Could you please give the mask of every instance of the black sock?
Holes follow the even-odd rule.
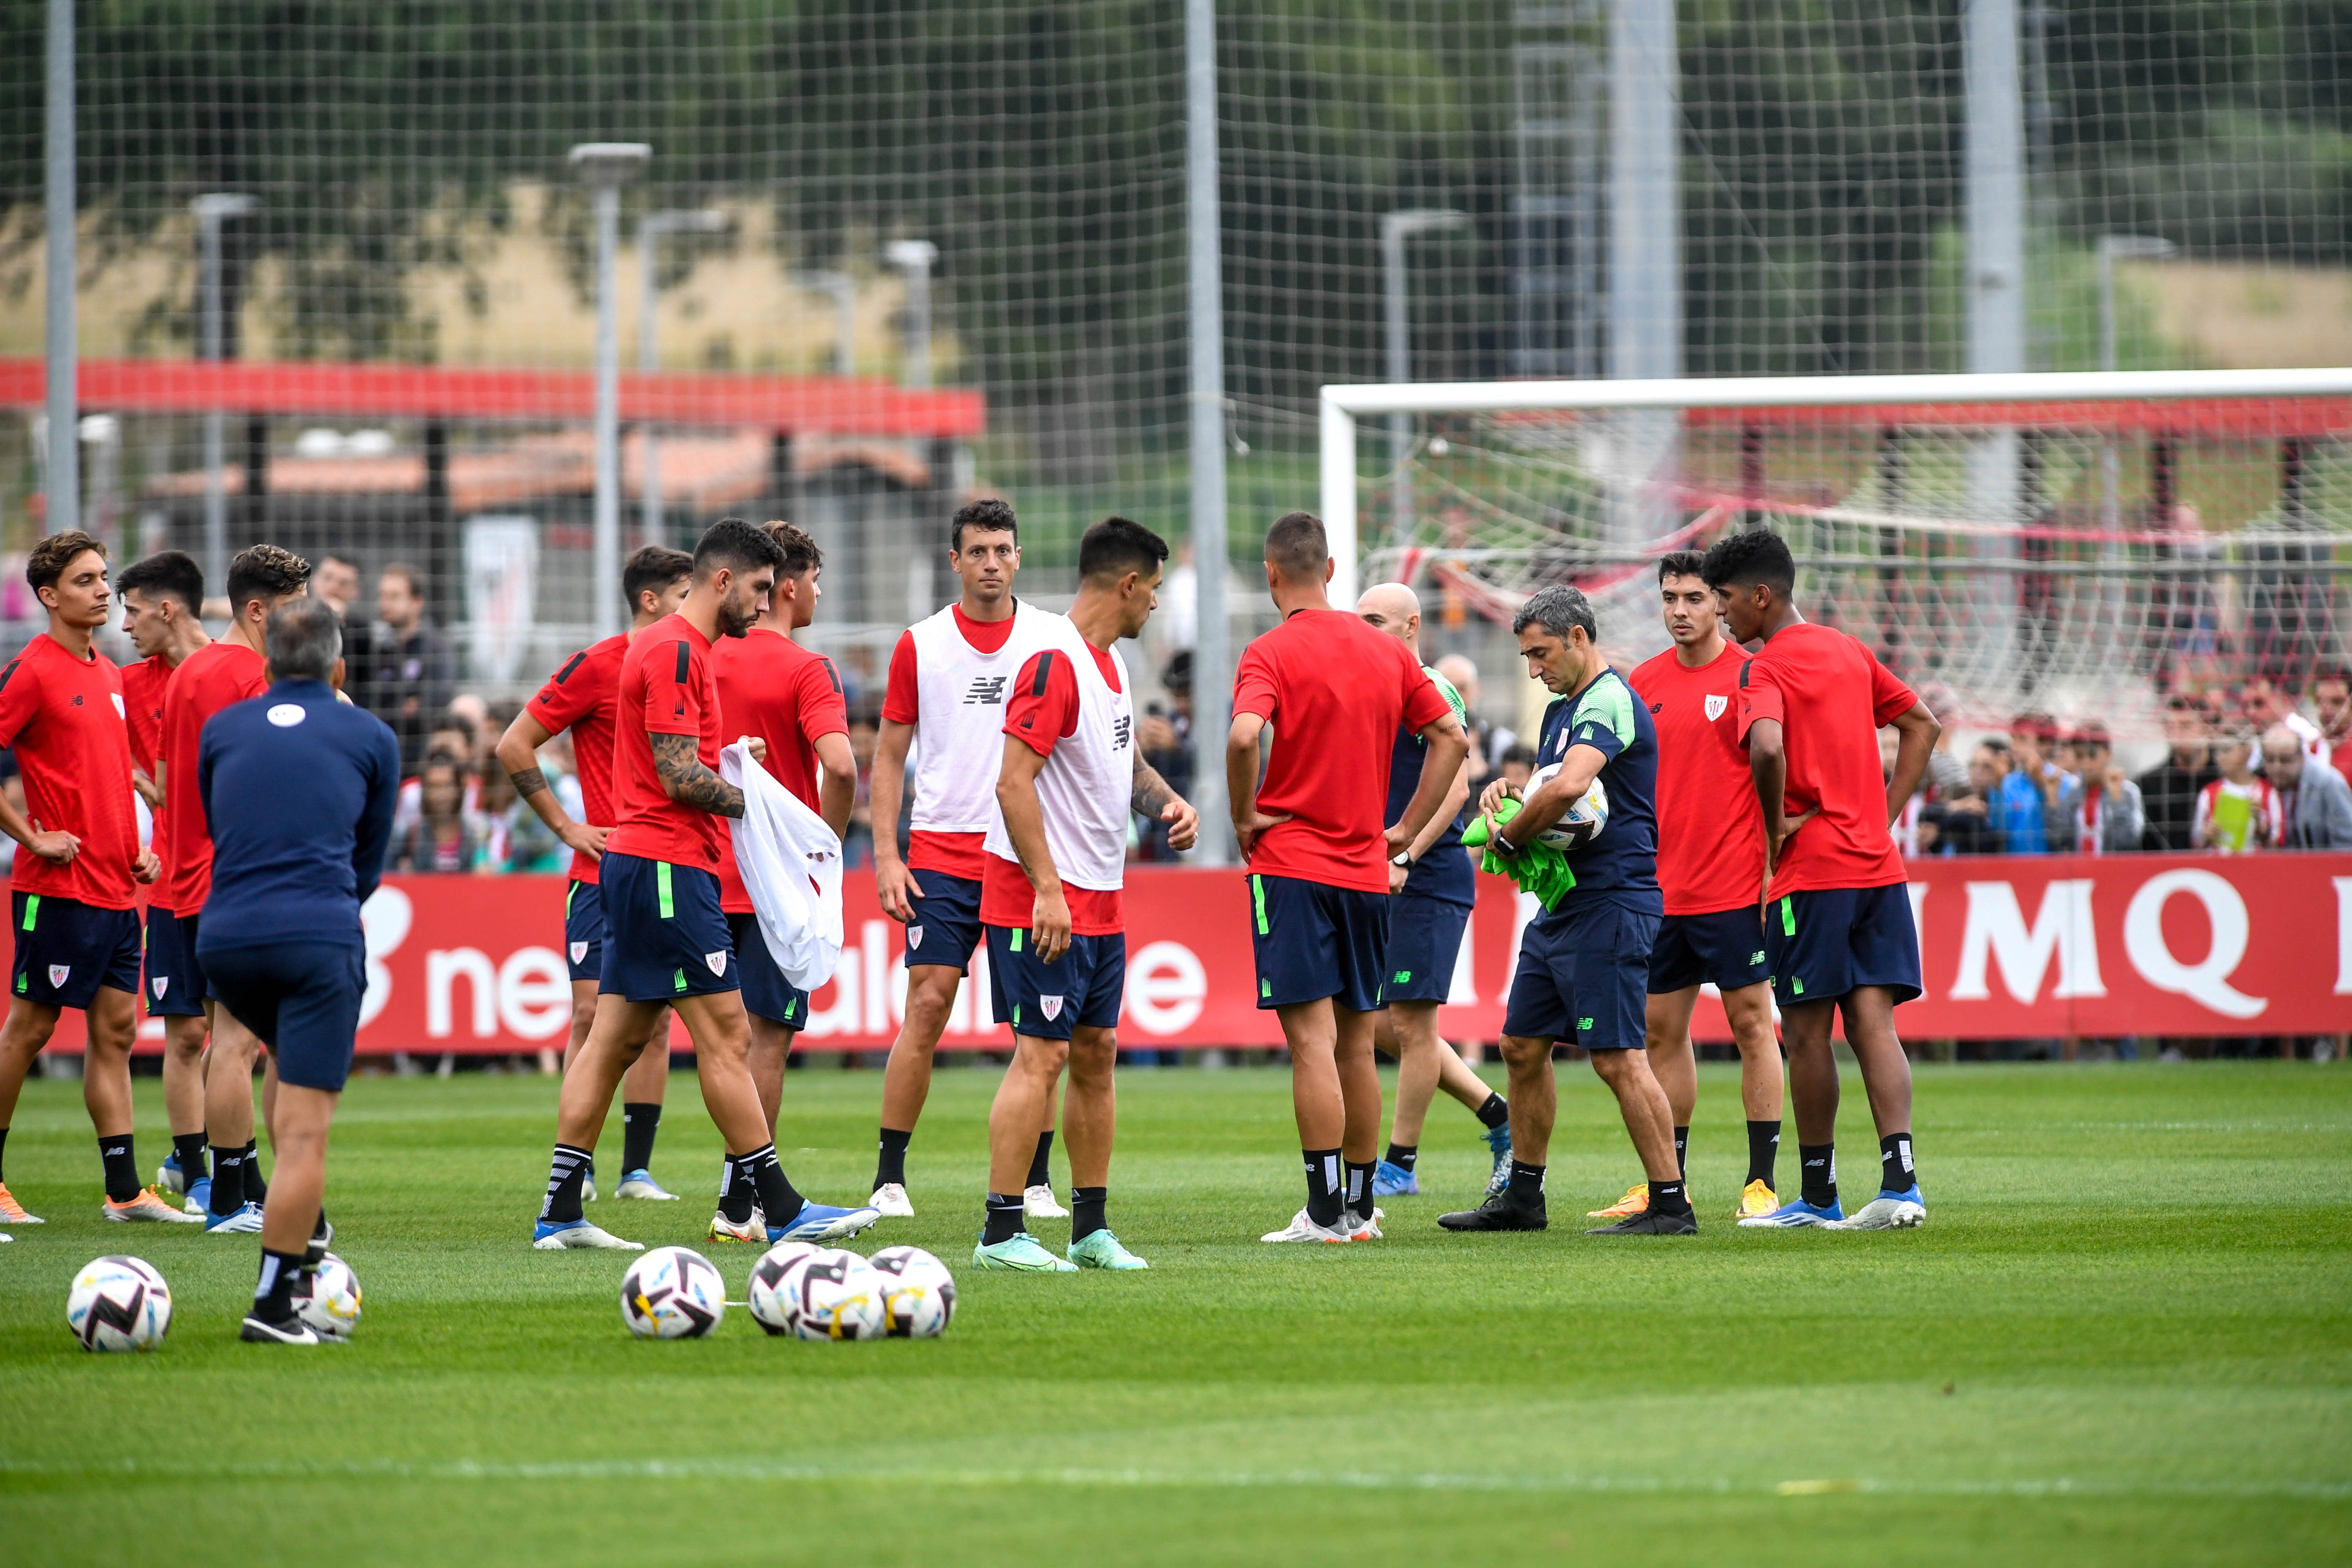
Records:
[[[1344,1163],[1345,1178],[1345,1194],[1344,1207],[1360,1215],[1369,1218],[1373,1208],[1372,1189],[1376,1163],[1357,1163],[1350,1162]]]
[[[1899,1194],[1917,1185],[1912,1143],[1912,1135],[1907,1131],[1882,1137],[1882,1190]]]
[[[1074,1184],[1072,1190],[1073,1223],[1071,1239],[1074,1243],[1097,1231],[1106,1228],[1105,1213],[1108,1186],[1081,1187]]]
[[[1803,1201],[1816,1207],[1825,1207],[1837,1202],[1837,1193],[1833,1144],[1805,1145],[1800,1143],[1801,1194]]]
[[[183,1173],[184,1188],[193,1186],[195,1182],[207,1178],[205,1134],[202,1131],[190,1134],[173,1134],[172,1142]]]
[[[756,1203],[756,1187],[740,1160],[732,1156],[724,1156],[722,1167],[722,1182],[719,1206],[720,1214],[731,1222],[740,1225],[749,1221]]]
[[[911,1130],[898,1131],[885,1127],[878,1130],[878,1157],[874,1184],[877,1189],[890,1184],[905,1184],[905,1157],[911,1141]]]
[[[662,1113],[662,1105],[651,1102],[624,1102],[624,1178],[635,1171],[648,1170]]]
[[[244,1204],[244,1150],[212,1146],[210,1152],[213,1181],[208,1205],[211,1214],[218,1217],[233,1214]]]
[[[1775,1169],[1781,1125],[1780,1121],[1748,1121],[1747,1124],[1749,1157],[1748,1182],[1762,1181],[1769,1186],[1776,1186]]]
[[[278,1252],[263,1248],[251,1316],[266,1322],[282,1325],[296,1316],[290,1299],[292,1287],[302,1263],[302,1255]]]
[[[245,1201],[259,1205],[266,1205],[268,1186],[263,1177],[257,1155],[257,1140],[249,1140],[244,1147],[243,1184]]]
[[[1541,1208],[1544,1205],[1543,1187],[1546,1167],[1539,1164],[1531,1164],[1514,1158],[1511,1163],[1507,1192],[1514,1205]]]
[[[751,1178],[766,1224],[780,1226],[790,1225],[806,1204],[804,1198],[794,1189],[782,1170],[772,1142],[739,1158],[739,1169]]]
[[[1508,1121],[1508,1105],[1504,1097],[1491,1091],[1486,1099],[1475,1113],[1484,1126],[1491,1130],[1506,1125]]]
[[[1328,1228],[1336,1227],[1339,1221],[1343,1205],[1341,1182],[1341,1151],[1336,1148],[1326,1150],[1303,1150],[1303,1155],[1307,1188],[1307,1212],[1313,1222]]]
[[[1673,1129],[1679,1179],[1686,1180],[1687,1167],[1686,1152],[1689,1129],[1685,1126],[1678,1126]]]
[[[549,1181],[541,1220],[562,1224],[583,1218],[583,1188],[590,1151],[560,1143],[554,1146]],[[221,1180],[216,1174],[215,1204],[218,1205]],[[217,1172],[220,1151],[215,1150],[215,1168]]]
[[[1408,1146],[1398,1144],[1392,1142],[1389,1144],[1385,1157],[1387,1163],[1399,1168],[1409,1173],[1413,1173],[1417,1158],[1417,1145]]]
[[[1691,1212],[1685,1181],[1678,1179],[1671,1183],[1649,1182],[1649,1201],[1651,1212],[1665,1215],[1678,1215]]]
[[[1024,1199],[1022,1194],[1003,1194],[990,1193],[987,1196],[982,1245],[995,1245],[1025,1233]]]
[[[1055,1135],[1053,1131],[1049,1130],[1040,1134],[1032,1163],[1027,1175],[1026,1186],[1050,1185],[1048,1160]]]
[[[105,1187],[109,1199],[119,1204],[128,1202],[136,1197],[141,1190],[132,1134],[127,1133],[116,1137],[99,1137],[98,1143],[103,1163]]]

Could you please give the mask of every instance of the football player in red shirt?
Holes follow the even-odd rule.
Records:
[[[1853,637],[1805,622],[1791,602],[1795,567],[1785,542],[1761,530],[1727,534],[1705,556],[1701,574],[1718,598],[1732,638],[1764,644],[1741,674],[1739,721],[1765,827],[1766,946],[1782,1017],[1800,1141],[1801,1195],[1768,1215],[1741,1219],[1743,1226],[1871,1228],[1916,1227],[1926,1216],[1912,1150],[1911,1073],[1894,1024],[1893,1007],[1921,994],[1920,959],[1905,867],[1889,829],[1917,785],[1940,728],[1926,706]],[[1840,1084],[1830,1037],[1838,1014],[1863,1076],[1882,1146],[1880,1194],[1848,1219],[1837,1200],[1833,1142]],[[1883,771],[1876,731],[1890,722],[1902,732],[1891,778]]]
[[[1722,636],[1716,597],[1700,574],[1700,553],[1683,550],[1661,558],[1658,576],[1664,624],[1675,647],[1635,668],[1628,681],[1652,713],[1659,745],[1657,873],[1665,911],[1650,957],[1645,1053],[1672,1108],[1676,1157],[1686,1173],[1686,1144],[1698,1082],[1688,1026],[1703,983],[1717,986],[1740,1054],[1750,1165],[1736,1219],[1769,1215],[1779,1207],[1773,1174],[1782,1112],[1782,1068],[1773,1023],[1769,968],[1758,904],[1762,885],[1763,836],[1748,757],[1738,741],[1738,684],[1748,656]],[[1647,1210],[1647,1182],[1589,1217],[1622,1219]]]
[[[131,750],[119,671],[91,641],[111,611],[104,545],[77,529],[42,538],[28,554],[26,578],[48,613],[48,627],[0,671],[0,743],[16,753],[26,802],[22,813],[0,795],[0,827],[23,848],[11,868],[14,957],[9,1013],[0,1031],[0,1155],[25,1076],[67,1006],[83,1010],[88,1034],[83,1090],[103,1162],[108,1220],[200,1223],[138,1182],[129,1058],[135,1033],[141,935],[133,885],[154,881],[160,863],[137,843]],[[42,1223],[15,1202],[0,1178],[0,1225]]]
[[[1372,1186],[1380,1152],[1381,1091],[1373,1053],[1374,1016],[1383,1000],[1391,860],[1414,844],[1445,799],[1469,748],[1452,706],[1402,642],[1329,604],[1325,590],[1334,570],[1322,521],[1296,511],[1276,520],[1265,537],[1265,565],[1268,589],[1285,621],[1248,647],[1238,664],[1225,766],[1236,842],[1247,858],[1259,1008],[1276,1010],[1291,1054],[1295,1109],[1309,1199],[1286,1228],[1264,1236],[1265,1242],[1344,1242],[1378,1237]],[[1394,825],[1383,829],[1395,735],[1401,726],[1427,742],[1419,785]],[[1270,728],[1276,740],[1260,784],[1260,737]]]
[[[871,1208],[842,1209],[810,1203],[795,1191],[779,1163],[748,1064],[750,1036],[717,869],[728,846],[717,818],[741,816],[743,793],[717,773],[722,726],[710,651],[719,637],[743,637],[766,608],[784,552],[769,533],[740,519],[726,517],[705,531],[695,551],[693,577],[680,609],[634,637],[617,679],[614,754],[615,822],[599,867],[607,925],[596,1016],[561,1089],[558,1141],[533,1240],[535,1249],[641,1249],[584,1221],[581,1197],[586,1165],[619,1082],[644,1047],[660,1005],[673,1005],[693,1041],[702,1097],[737,1169],[749,1172],[771,1240],[827,1240],[856,1233],[878,1217]],[[754,761],[766,750],[753,738]]]
[[[763,765],[791,794],[820,815],[837,837],[846,831],[855,799],[856,767],[848,742],[845,693],[831,660],[794,643],[791,634],[812,624],[819,598],[822,553],[812,536],[786,521],[770,521],[763,528],[784,553],[766,611],[745,637],[721,640],[711,651],[724,742],[750,734],[765,744]],[[722,910],[727,918],[751,1037],[748,1062],[772,1138],[793,1036],[808,1021],[808,994],[787,979],[769,951],[730,845],[719,864]],[[722,1202],[708,1233],[710,1240],[760,1242],[765,1235],[747,1172],[730,1168],[721,1181]]]
[[[195,785],[203,726],[216,711],[267,691],[266,625],[270,611],[307,594],[310,563],[277,546],[263,544],[240,552],[231,562],[226,587],[233,615],[227,634],[194,653],[173,673],[164,693],[163,771],[158,779],[165,798],[158,833],[165,864],[156,900],[176,916],[176,951],[170,960],[171,991],[186,990],[199,998],[212,1035],[205,1072],[205,1130],[213,1155],[206,1222],[208,1233],[259,1234],[266,1194],[254,1133],[252,1072],[261,1042],[230,1013],[219,1006],[195,954],[201,915],[211,888],[213,840]],[[262,1100],[265,1124],[274,1111],[278,1079],[274,1056],[265,1065]]]
[[[597,869],[613,822],[613,741],[616,681],[632,637],[676,612],[687,594],[693,557],[662,545],[646,545],[625,563],[622,585],[633,616],[631,628],[573,654],[517,715],[497,745],[497,755],[521,797],[572,854],[565,900],[564,936],[573,1005],[563,1060],[567,1071],[584,1041],[594,1016],[606,927]],[[649,1172],[670,1069],[667,1047],[642,1050],[623,1080],[624,1153],[618,1198],[675,1202]],[[538,764],[538,749],[566,730],[572,731],[575,773],[586,822],[574,822]],[[646,1044],[667,1040],[669,1010],[658,1008]],[[593,1159],[583,1177],[583,1196],[592,1202],[596,1193]]]
[[[187,552],[169,549],[146,557],[120,573],[114,586],[124,611],[123,629],[142,658],[121,671],[132,752],[134,785],[152,813],[160,813],[164,797],[155,780],[163,771],[163,708],[171,672],[210,640],[199,618],[204,595],[203,571]],[[208,1212],[209,1184],[205,1158],[204,1054],[207,1032],[201,999],[173,969],[179,937],[175,913],[151,897],[146,918],[146,1009],[164,1021],[163,1092],[173,1148],[156,1174],[160,1190],[186,1194],[194,1212]]]

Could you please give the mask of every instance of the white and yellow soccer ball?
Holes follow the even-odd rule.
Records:
[[[752,1315],[770,1334],[812,1340],[859,1341],[884,1337],[887,1324],[883,1279],[863,1257],[850,1251],[787,1242],[772,1249],[754,1266],[747,1295]]]
[[[919,1247],[901,1246],[879,1249],[868,1261],[880,1280],[888,1337],[929,1338],[940,1335],[951,1321],[957,1298],[950,1273],[935,1256]]]
[[[290,1297],[298,1317],[323,1338],[349,1341],[362,1312],[362,1289],[354,1272],[340,1256],[328,1252],[317,1268],[298,1274]]]
[[[713,1331],[723,1317],[726,1304],[724,1282],[715,1267],[700,1254],[683,1247],[664,1247],[648,1251],[634,1262],[625,1275],[620,1292],[621,1313],[631,1331],[638,1336],[668,1339],[705,1337]]]
[[[86,1352],[126,1352],[152,1350],[163,1340],[171,1321],[173,1303],[170,1289],[159,1272],[141,1258],[110,1255],[93,1260],[77,1274],[69,1290],[67,1317],[69,1328]]]
[[[1592,843],[1605,828],[1610,810],[1606,791],[1597,773],[1584,793],[1554,825],[1537,837],[1539,842],[1557,849],[1574,850]],[[1561,764],[1555,763],[1536,770],[1523,792],[1523,798],[1529,797],[1557,773]]]

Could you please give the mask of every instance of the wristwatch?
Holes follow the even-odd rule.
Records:
[[[1400,868],[1410,869],[1415,864],[1409,851],[1401,851],[1392,858],[1391,864]]]

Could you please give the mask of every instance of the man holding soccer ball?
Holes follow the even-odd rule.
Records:
[[[1513,622],[1530,674],[1556,694],[1545,716],[1538,748],[1539,769],[1517,815],[1502,824],[1492,819],[1502,803],[1520,793],[1500,779],[1482,792],[1480,807],[1492,852],[1508,860],[1560,826],[1599,780],[1608,805],[1604,827],[1589,831],[1572,826],[1562,848],[1574,882],[1525,932],[1499,1045],[1508,1070],[1513,1155],[1508,1183],[1476,1209],[1441,1215],[1440,1226],[1456,1231],[1541,1230],[1548,1225],[1542,1183],[1557,1102],[1550,1060],[1554,1042],[1572,1041],[1588,1051],[1596,1072],[1613,1092],[1648,1178],[1650,1201],[1644,1211],[1589,1234],[1693,1234],[1697,1229],[1675,1153],[1672,1112],[1643,1051],[1649,956],[1663,916],[1655,853],[1656,733],[1648,711],[1598,649],[1596,618],[1588,599],[1573,586],[1554,585],[1531,595]]]

